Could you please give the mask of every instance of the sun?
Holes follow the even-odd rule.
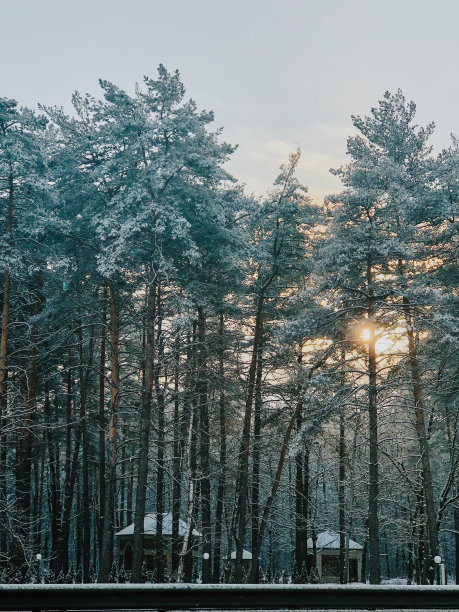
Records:
[[[402,352],[405,348],[403,339],[404,333],[404,329],[401,325],[388,332],[387,330],[379,329],[374,329],[374,346],[377,353],[380,354],[393,355]],[[372,338],[371,327],[361,327],[359,333],[360,341],[367,344],[371,341]]]

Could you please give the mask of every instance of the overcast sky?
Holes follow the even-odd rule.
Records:
[[[459,0],[0,0],[0,95],[15,98],[23,105],[34,106],[38,103],[63,105],[70,112],[70,96],[76,90],[99,95],[98,78],[108,79],[131,92],[144,75],[155,75],[159,62],[170,70],[179,69],[189,97],[197,101],[198,107],[215,111],[216,127],[224,127],[224,140],[240,146],[227,168],[257,194],[265,192],[275,178],[279,164],[286,161],[290,152],[301,146],[303,153],[300,176],[316,199],[339,189],[339,181],[327,171],[345,162],[346,136],[352,131],[351,114],[367,114],[387,90],[394,91],[399,87],[417,103],[419,124],[434,121],[437,126],[433,143],[438,150],[449,145],[451,132],[459,134]]]

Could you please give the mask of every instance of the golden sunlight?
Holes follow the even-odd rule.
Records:
[[[375,348],[377,353],[381,355],[382,354],[393,355],[398,354],[406,350],[405,328],[402,326],[397,326],[388,333],[384,333],[382,329],[375,329]],[[360,341],[366,343],[370,342],[371,334],[369,326],[361,328],[359,333]]]

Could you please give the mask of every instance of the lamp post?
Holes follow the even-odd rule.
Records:
[[[210,556],[208,552],[204,552],[202,558],[203,556],[203,567],[204,569],[204,564],[206,564],[206,567],[209,560]],[[202,571],[202,574],[205,575],[205,573],[206,572]]]
[[[434,561],[436,565],[437,569],[437,584],[443,585],[446,583],[446,579],[445,564],[442,560],[441,555],[437,555],[434,557]]]
[[[36,554],[37,566],[37,583],[40,584],[41,582],[41,567],[42,555],[39,553]]]

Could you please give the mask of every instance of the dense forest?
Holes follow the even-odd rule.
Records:
[[[146,78],[132,95],[103,80],[101,99],[75,93],[71,116],[59,108],[24,109],[11,99],[0,98],[1,298],[0,383],[0,582],[127,580],[119,561],[117,531],[134,523],[131,581],[314,581],[317,534],[327,529],[339,533],[339,581],[348,582],[350,538],[362,544],[362,576],[374,584],[393,577],[424,584],[434,580],[433,557],[441,555],[451,578],[459,561],[459,395],[458,372],[459,320],[457,251],[458,243],[459,145],[453,136],[451,147],[435,155],[429,142],[434,126],[415,125],[415,105],[398,92],[386,94],[365,117],[353,116],[354,133],[347,141],[348,164],[331,171],[342,179],[342,191],[316,204],[296,176],[301,152],[292,153],[264,198],[252,196],[224,168],[234,150],[212,126],[214,116],[187,99],[179,75],[159,66],[157,78]],[[161,553],[164,516],[172,515],[172,572],[159,561],[151,578],[143,561],[144,515],[153,512],[157,515],[157,547]],[[199,564],[192,570],[185,557],[199,545]],[[249,572],[243,562],[244,548],[253,553]],[[225,571],[224,559],[235,550],[231,571]]]

